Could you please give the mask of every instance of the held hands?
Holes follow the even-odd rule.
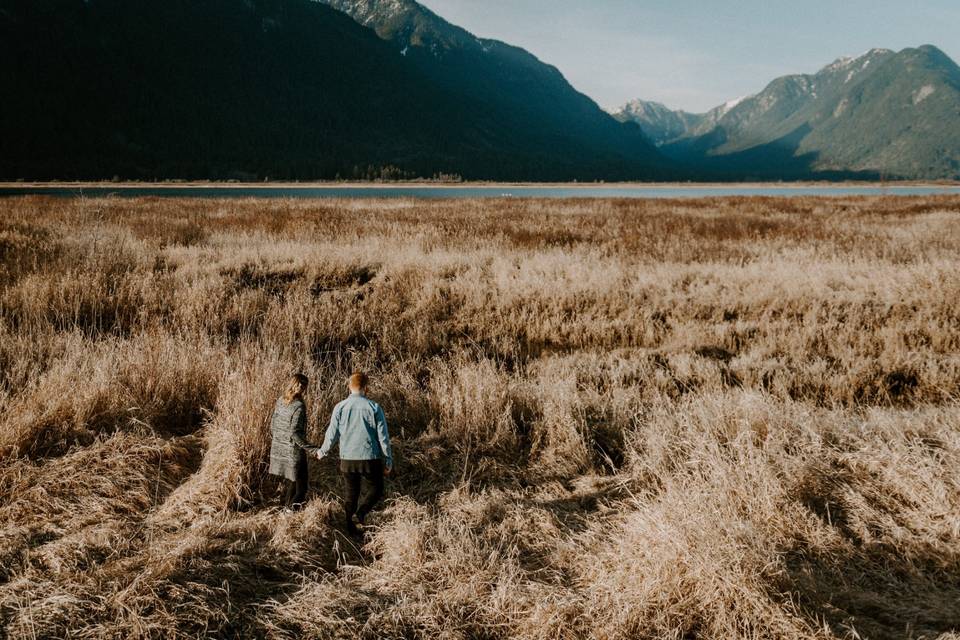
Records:
[[[384,467],[384,476],[390,476],[393,470],[392,467]],[[323,459],[324,457],[323,453],[317,450],[315,456],[318,461]]]

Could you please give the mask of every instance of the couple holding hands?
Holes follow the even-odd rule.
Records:
[[[334,407],[322,446],[317,447],[306,440],[307,411],[303,397],[308,385],[307,377],[299,373],[292,376],[283,395],[277,401],[271,422],[272,438],[269,473],[281,477],[285,485],[285,510],[295,510],[301,508],[308,490],[308,478],[307,455],[315,457],[319,460],[328,455],[332,447],[339,442],[340,460],[340,471],[344,481],[346,529],[353,536],[362,530],[367,515],[384,494],[384,476],[391,473],[393,466],[392,452],[386,419],[380,405],[366,397],[368,378],[366,374],[357,372],[350,376],[348,384],[350,395]],[[362,484],[368,485],[368,491],[364,501],[360,502]]]

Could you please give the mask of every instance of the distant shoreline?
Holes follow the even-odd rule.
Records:
[[[48,182],[36,181],[11,182],[0,181],[0,189],[185,189],[378,189],[413,189],[436,188],[454,189],[495,188],[534,189],[538,188],[629,189],[747,189],[756,188],[801,189],[814,187],[825,188],[960,188],[960,181],[903,181],[887,182],[865,181],[743,182],[486,182],[482,181],[458,182],[409,181],[403,182],[341,182],[329,181],[307,182],[223,182],[201,181],[165,182],[59,181]]]

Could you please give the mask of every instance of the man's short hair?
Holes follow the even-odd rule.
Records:
[[[351,388],[362,389],[367,388],[369,380],[367,375],[362,372],[356,372],[351,375],[349,380],[349,384]]]

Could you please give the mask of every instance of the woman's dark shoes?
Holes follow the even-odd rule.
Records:
[[[358,537],[362,536],[364,528],[363,523],[357,516],[354,515],[347,518],[346,523],[346,529],[349,534],[354,537]]]

